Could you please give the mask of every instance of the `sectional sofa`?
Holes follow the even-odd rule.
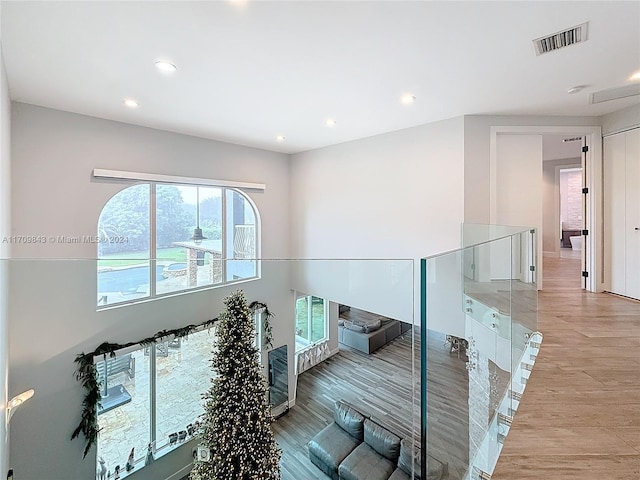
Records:
[[[378,318],[374,320],[350,320],[342,318],[338,320],[338,340],[339,344],[355,349],[363,353],[370,354],[390,342],[397,337],[412,328],[410,324],[391,319],[382,318]]]
[[[308,444],[310,461],[333,480],[421,480],[420,450],[413,448],[410,441],[400,437],[343,401],[336,401],[334,407],[334,421],[314,436]],[[429,457],[427,476],[425,480],[442,480],[448,478],[448,465]]]

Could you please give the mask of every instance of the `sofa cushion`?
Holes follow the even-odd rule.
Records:
[[[413,449],[411,443],[405,439],[401,439],[400,452],[398,462],[398,468],[402,470],[409,475],[411,475],[413,466],[415,467],[416,478],[420,478],[421,470],[420,448]],[[412,458],[414,451],[416,457]]]
[[[313,438],[308,444],[309,455],[312,462],[333,479],[338,479],[338,467],[343,460],[362,442],[346,432],[334,422],[326,427],[313,437]]]
[[[378,453],[394,463],[394,468],[399,456],[400,444],[400,438],[383,427],[367,418],[364,422],[364,441],[374,450]]]
[[[364,327],[353,322],[349,321],[345,321],[343,325],[346,329],[354,331],[359,333],[363,333],[364,331]]]
[[[362,443],[357,447],[346,458],[340,465],[338,470],[340,480],[387,480],[392,474],[395,468],[394,462],[380,455],[366,443]]]
[[[396,468],[392,475],[390,476],[388,480],[411,480],[411,477],[403,470],[399,468]],[[417,480],[420,477],[416,477]]]
[[[339,426],[345,431],[360,442],[362,442],[364,438],[364,425],[365,417],[359,412],[344,402],[340,401],[336,401],[334,405],[334,419],[338,426]]]

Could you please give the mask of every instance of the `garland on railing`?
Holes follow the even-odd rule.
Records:
[[[80,422],[73,432],[71,437],[72,441],[82,433],[86,440],[83,458],[87,455],[91,448],[96,442],[99,431],[97,417],[97,411],[101,401],[100,387],[97,370],[93,359],[99,355],[115,357],[117,350],[137,345],[148,346],[172,335],[176,338],[186,337],[198,329],[203,328],[211,328],[219,319],[215,318],[196,325],[191,325],[171,330],[162,330],[152,336],[139,341],[120,344],[105,342],[100,345],[92,352],[78,354],[74,361],[77,365],[75,376],[76,380],[80,382],[86,393],[82,404],[83,408]],[[269,319],[273,316],[265,303],[255,301],[250,304],[251,310],[264,309],[265,316],[263,324],[265,332],[264,345],[270,347],[272,343],[272,334]]]

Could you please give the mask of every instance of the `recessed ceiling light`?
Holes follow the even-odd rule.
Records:
[[[281,135],[278,135],[276,138],[277,141],[281,142],[285,141],[285,136]]]
[[[125,98],[123,101],[123,102],[127,107],[131,108],[135,108],[139,107],[139,103],[135,100],[130,98]]]
[[[573,94],[577,93],[581,91],[585,88],[585,85],[576,85],[578,86],[574,86],[566,90],[568,94]]]
[[[337,122],[336,121],[335,119],[327,119],[325,123],[326,123],[327,126],[331,127],[335,126]]]
[[[640,71],[638,71],[631,75],[630,80],[634,81],[639,80],[640,80]]]
[[[157,61],[155,64],[156,68],[161,71],[167,73],[172,73],[176,71],[177,67],[173,64],[169,62],[163,61]]]
[[[402,103],[406,105],[412,104],[415,102],[416,98],[414,95],[410,94],[406,94],[401,97],[401,103]]]

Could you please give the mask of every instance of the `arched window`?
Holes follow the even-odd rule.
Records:
[[[258,277],[259,217],[255,206],[241,191],[226,187],[149,183],[127,187],[109,199],[102,210],[98,224],[98,249],[97,292],[98,306],[118,304],[190,290],[216,286]]]

